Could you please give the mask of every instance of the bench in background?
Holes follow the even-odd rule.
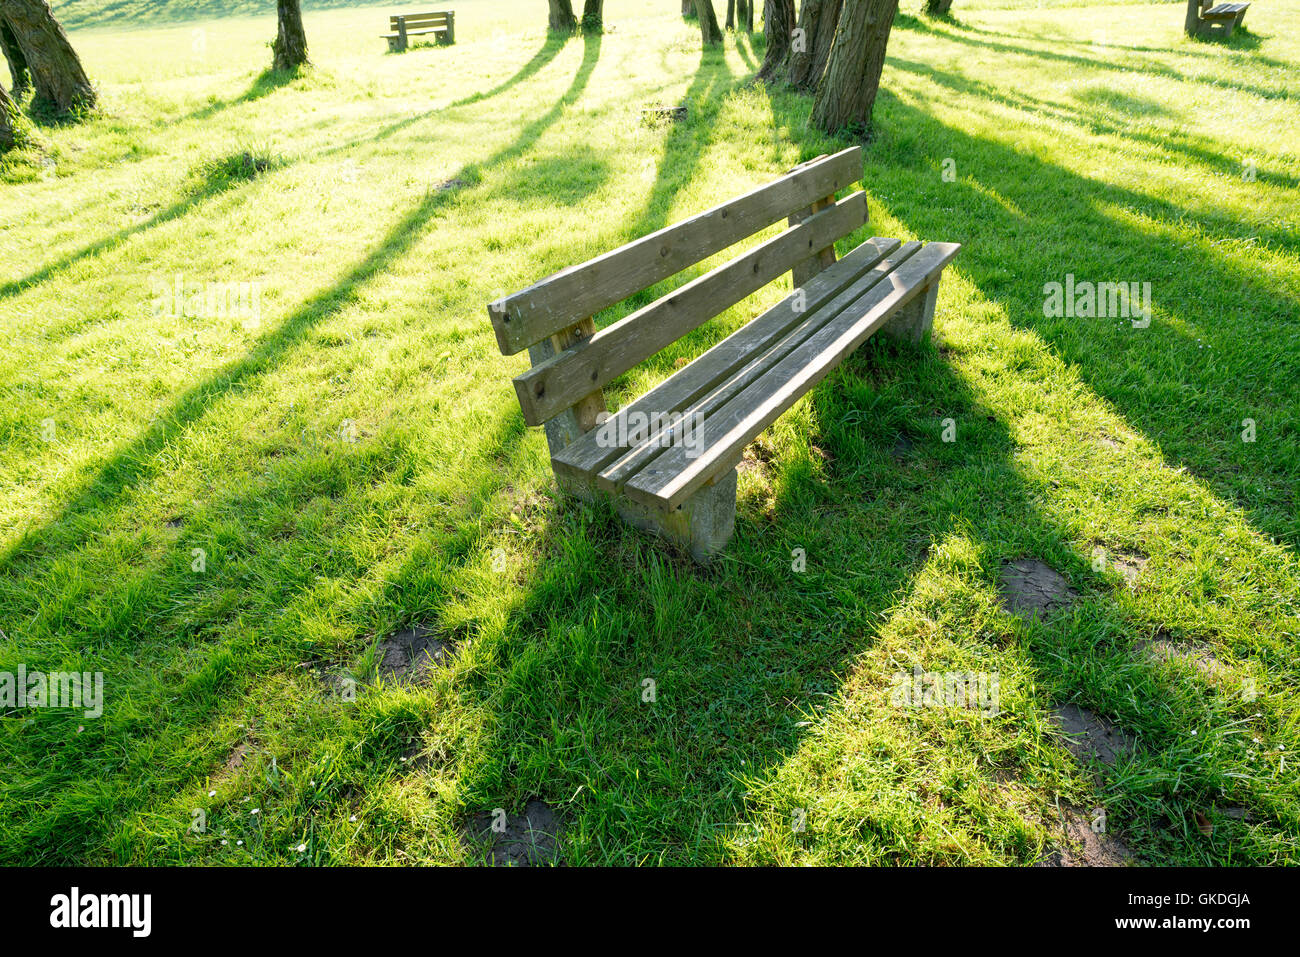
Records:
[[[703,563],[724,546],[734,530],[737,467],[744,448],[876,331],[920,342],[930,329],[941,272],[961,247],[956,244],[870,239],[837,261],[833,244],[868,222],[867,200],[860,190],[837,201],[835,193],[862,178],[862,151],[855,147],[804,164],[772,183],[582,264],[562,271],[488,306],[501,351],[508,355],[528,349],[533,367],[513,380],[526,423],[545,426],[554,472],[563,491],[585,498],[607,493],[624,519],[676,542]],[[602,388],[789,270],[794,275],[795,291],[614,415],[608,415]],[[592,316],[784,219],[787,229],[599,331]]]
[[[1187,14],[1185,24],[1186,33],[1190,36],[1198,36],[1207,37],[1220,34],[1226,39],[1232,35],[1236,27],[1240,25],[1249,6],[1249,2],[1221,3],[1211,6],[1211,0],[1188,0]]]
[[[388,42],[390,52],[400,52],[408,49],[408,37],[434,35],[437,41],[444,44],[454,44],[454,11],[445,11],[419,14],[395,15],[390,17],[390,33],[382,35]]]

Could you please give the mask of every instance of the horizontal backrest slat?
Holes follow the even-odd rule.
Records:
[[[513,380],[526,423],[537,426],[572,405],[773,280],[799,263],[865,224],[869,215],[865,193],[858,191],[625,318],[532,368]]]
[[[404,21],[407,27],[438,26],[446,24],[449,15],[445,12],[414,15],[394,15],[390,17],[390,27],[396,29],[400,20]]]
[[[634,241],[583,264],[565,269],[489,306],[489,312],[503,354],[513,354],[656,283],[675,274],[859,180],[862,172],[861,148],[852,147],[834,155],[807,163],[769,184],[681,222]]]

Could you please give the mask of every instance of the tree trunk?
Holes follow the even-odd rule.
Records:
[[[583,8],[582,25],[584,33],[599,33],[603,31],[603,0],[585,0]]]
[[[783,67],[790,51],[792,35],[795,25],[795,13],[793,0],[765,0],[764,17],[764,30],[767,41],[765,57],[757,75],[760,80],[770,81],[783,71]]]
[[[734,30],[736,25],[735,17],[736,11],[736,0],[728,0],[727,7],[725,28],[728,30]]]
[[[572,5],[571,0],[549,0],[549,7],[548,30],[570,34],[576,30],[577,22]]]
[[[697,15],[695,7],[694,0],[682,0],[682,17],[686,19],[695,19]]]
[[[833,135],[843,131],[866,132],[870,128],[873,108],[884,63],[888,39],[899,0],[844,0],[824,77],[816,95],[810,121],[816,128]]]
[[[793,41],[789,62],[789,82],[797,88],[806,91],[811,91],[816,89],[823,75],[832,45],[843,0],[803,0],[798,29],[803,32]]]
[[[36,103],[61,114],[78,107],[87,108],[94,105],[96,96],[77,55],[60,24],[53,17],[47,0],[0,0],[0,13],[8,24],[29,70],[36,93]]]
[[[0,153],[4,153],[14,146],[14,118],[17,109],[2,85],[0,87]]]
[[[714,46],[721,42],[721,32],[713,5],[711,0],[693,0],[700,23],[703,45],[707,47]]]
[[[13,94],[16,100],[28,87],[30,83],[30,76],[26,60],[11,27],[0,17],[0,48],[8,64],[11,75]]]
[[[738,0],[742,14],[741,18],[744,26],[745,31],[749,34],[753,34],[754,30],[754,8],[755,0]]]
[[[947,16],[951,8],[953,0],[926,0],[925,7],[927,14],[934,16]]]
[[[273,46],[274,59],[273,64],[275,70],[280,71],[294,70],[308,62],[306,37],[303,25],[299,0],[277,0],[278,12],[278,34]]]

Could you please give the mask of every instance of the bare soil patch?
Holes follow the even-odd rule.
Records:
[[[1066,745],[1075,757],[1083,763],[1095,759],[1109,766],[1114,764],[1121,754],[1131,749],[1133,742],[1125,732],[1107,719],[1075,704],[1067,704],[1054,709],[1050,719],[1062,730]]]
[[[1107,833],[1094,829],[1095,813],[1091,815],[1082,809],[1064,806],[1059,820],[1060,834],[1057,846],[1039,862],[1037,866],[1048,867],[1090,867],[1123,866],[1134,862],[1133,854],[1121,841]]]
[[[1069,584],[1068,580],[1049,566],[1035,559],[1026,558],[1004,563],[999,572],[999,592],[1003,605],[1013,613],[1031,618],[1045,615],[1058,608],[1070,603],[1077,597],[1077,593]]]
[[[504,814],[504,827],[499,823],[503,818],[496,812],[488,812],[475,816],[466,830],[470,842],[489,848],[491,863],[496,866],[542,866],[560,864],[559,843],[563,830],[563,825],[555,810],[543,801],[530,800],[520,815]]]
[[[378,678],[387,681],[427,680],[433,670],[446,664],[454,647],[452,643],[436,636],[435,630],[423,625],[417,625],[395,634],[381,643],[378,650]]]

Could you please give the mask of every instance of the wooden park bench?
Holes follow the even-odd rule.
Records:
[[[1250,4],[1245,2],[1211,4],[1211,0],[1188,0],[1185,30],[1188,35],[1206,37],[1220,33],[1224,38],[1231,37],[1236,27],[1240,25]]]
[[[577,266],[563,270],[488,306],[501,351],[509,356],[528,348],[532,367],[513,380],[525,422],[545,425],[554,472],[563,491],[585,498],[609,493],[623,519],[674,541],[705,563],[733,534],[738,465],[744,448],[876,331],[920,342],[930,329],[941,272],[959,250],[959,244],[869,239],[837,261],[833,243],[868,222],[867,200],[862,190],[837,200],[834,194],[862,178],[862,151],[857,146],[804,164],[769,184]],[[607,413],[602,387],[788,271],[792,271],[796,290],[612,416]],[[784,219],[787,229],[598,331],[592,316]]]
[[[444,44],[454,44],[454,11],[390,16],[390,33],[381,36],[387,40],[390,52],[398,52],[406,50],[408,46],[408,38],[415,36],[434,35],[437,41]]]

